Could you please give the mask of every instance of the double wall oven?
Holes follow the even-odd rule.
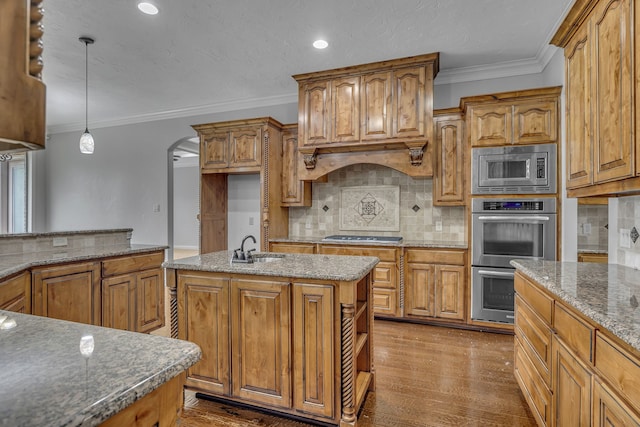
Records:
[[[471,247],[472,251],[471,316],[473,320],[514,323],[514,269],[509,262],[515,258],[556,260],[556,220],[557,156],[555,143],[498,147],[478,147],[472,149],[472,227]],[[490,194],[493,198],[483,198]]]

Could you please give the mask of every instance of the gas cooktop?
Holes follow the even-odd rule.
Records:
[[[331,235],[321,239],[324,241],[364,241],[377,242],[396,243],[402,241],[403,238],[399,236],[368,236],[346,235]]]

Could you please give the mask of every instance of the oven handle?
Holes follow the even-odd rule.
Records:
[[[515,273],[511,272],[500,272],[485,270],[478,270],[479,275],[490,276],[495,276],[510,277],[514,277]]]
[[[530,222],[543,221],[548,221],[551,219],[547,216],[517,216],[506,215],[502,216],[480,216],[476,219],[483,221],[502,221],[506,220],[513,221],[526,221]]]

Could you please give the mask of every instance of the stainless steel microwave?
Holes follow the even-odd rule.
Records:
[[[472,194],[476,195],[487,194],[533,194],[556,193],[557,148],[555,144],[536,144],[530,145],[472,148]]]

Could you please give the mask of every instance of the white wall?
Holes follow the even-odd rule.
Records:
[[[42,231],[80,230],[114,228],[133,228],[132,243],[167,244],[167,150],[176,141],[186,136],[195,135],[192,124],[270,116],[283,123],[293,123],[297,121],[297,103],[288,104],[186,118],[181,118],[106,128],[90,128],[96,141],[96,149],[94,155],[84,155],[79,152],[78,143],[81,131],[52,135],[44,152],[45,158],[35,186],[34,196],[39,198],[33,202],[45,211],[46,220]],[[155,204],[160,204],[160,212],[152,212]]]
[[[185,249],[193,249],[197,250],[199,247],[199,221],[196,219],[199,212],[199,187],[200,173],[198,165],[187,167],[174,167],[173,173],[174,179],[174,247]]]
[[[228,175],[227,183],[228,185],[228,213],[227,217],[228,245],[228,249],[234,249],[239,248],[243,238],[248,235],[253,235],[258,243],[254,244],[250,239],[246,242],[245,250],[253,248],[260,249],[261,242],[260,213],[260,174],[250,174],[248,175]]]

